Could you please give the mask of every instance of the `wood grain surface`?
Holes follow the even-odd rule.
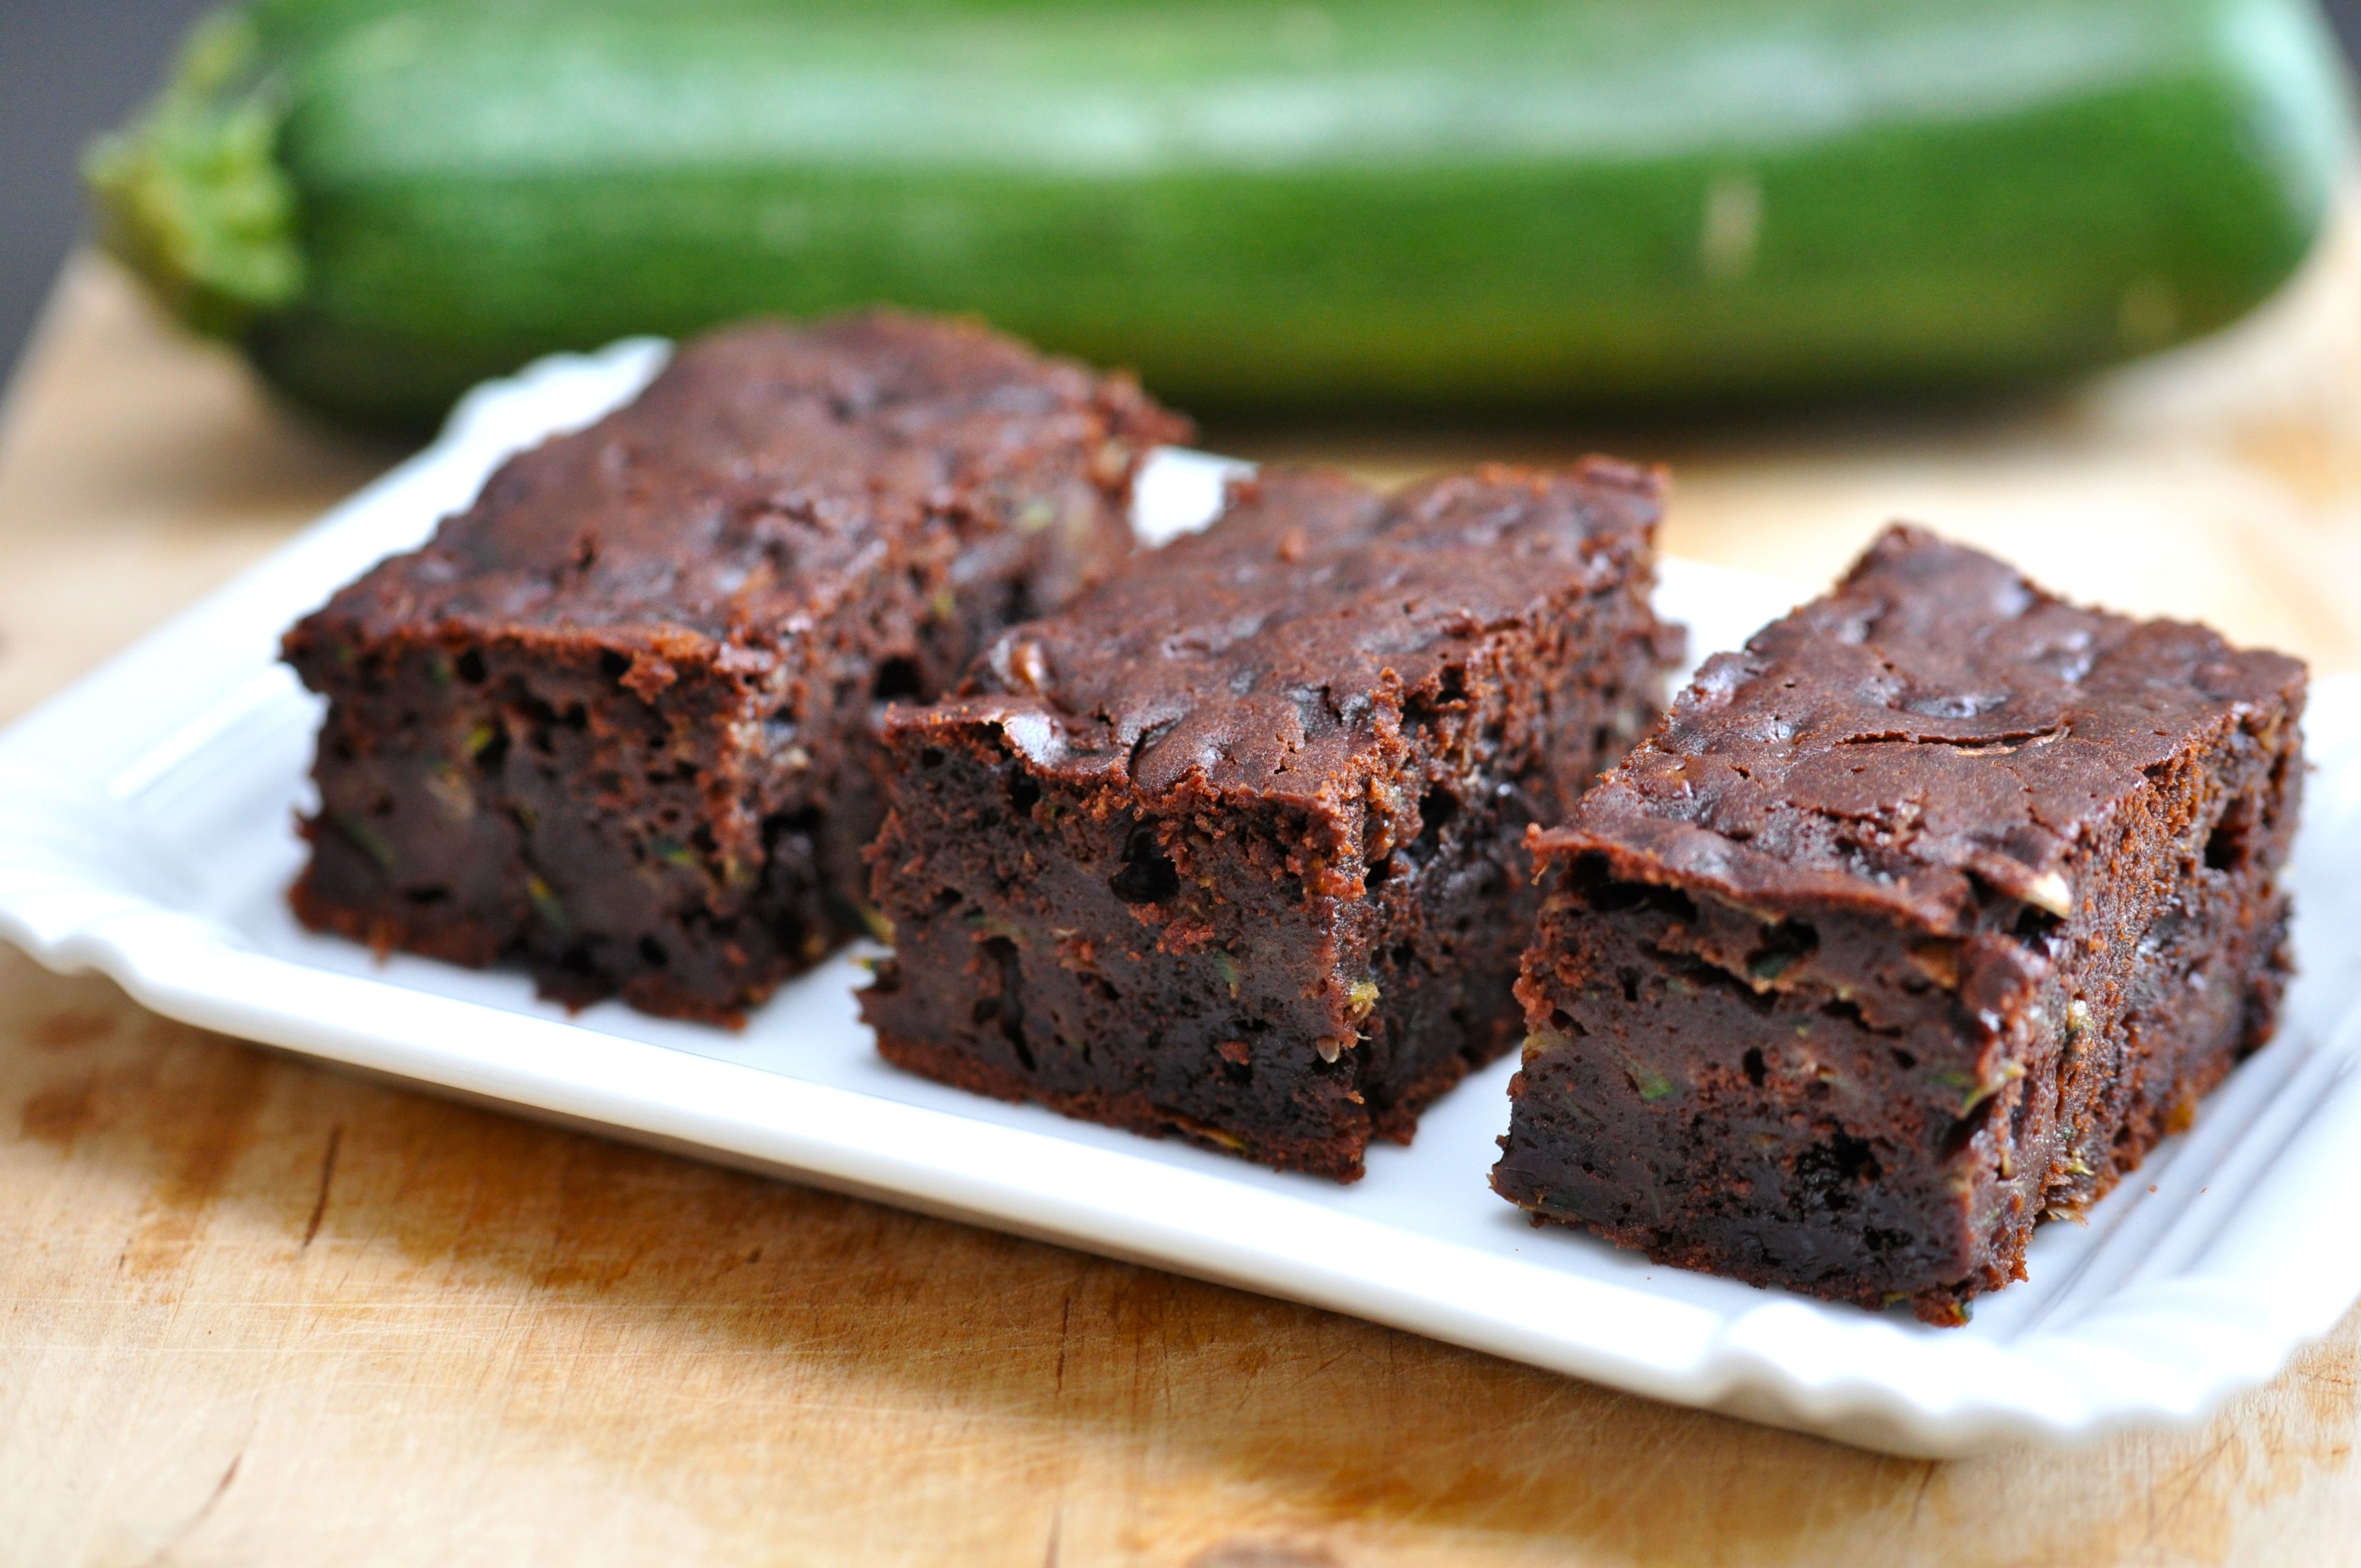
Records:
[[[0,951],[0,1562],[12,1564],[1111,1563],[1223,1568],[1522,1563],[2361,1563],[2361,1316],[2202,1431],[1946,1464],[1894,1460],[1646,1401],[1322,1312],[624,1146],[317,1068],[145,1014],[102,980],[56,977]],[[2062,589],[2129,608],[2202,616],[2334,668],[2361,668],[2361,242],[2348,231],[2290,296],[2230,337],[2038,403],[1633,430],[1212,431],[1210,443],[1258,456],[1323,455],[1395,477],[1472,455],[1549,457],[1597,444],[1675,464],[1675,551],[1820,581],[1891,514],[1999,546]],[[74,266],[0,425],[0,719],[22,710],[263,552],[396,454],[321,432],[269,405],[231,360],[168,334],[103,264]]]

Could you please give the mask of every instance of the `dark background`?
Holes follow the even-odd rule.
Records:
[[[13,368],[61,260],[83,231],[86,219],[75,170],[79,150],[91,136],[121,121],[151,91],[186,25],[219,0],[0,0],[0,378]],[[2327,6],[2350,52],[2361,50],[2361,0],[2328,0]]]

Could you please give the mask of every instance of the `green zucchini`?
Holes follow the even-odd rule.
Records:
[[[214,18],[145,119],[94,148],[88,166],[112,245],[195,325],[241,340],[266,374],[301,400],[366,421],[430,419],[463,387],[540,353],[767,312],[800,315],[874,302],[973,312],[1047,346],[1136,367],[1163,397],[1202,409],[1524,405],[1741,398],[1983,383],[2065,374],[2212,330],[2274,291],[2319,235],[2349,137],[2341,73],[2309,0],[1355,0],[1317,6],[1161,0],[280,0]]]

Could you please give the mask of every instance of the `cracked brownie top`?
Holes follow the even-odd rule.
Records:
[[[2077,844],[2208,731],[2246,721],[2270,723],[2299,701],[2306,673],[2299,662],[2275,652],[2235,649],[2207,627],[2080,608],[2042,591],[2002,562],[1913,528],[1891,528],[1830,594],[1763,628],[1741,651],[1710,658],[1654,732],[1587,796],[1565,824],[1534,840],[1548,854],[1603,852],[1620,879],[1695,881],[1738,905],[1778,908],[1806,899],[1880,910],[1934,931],[1964,930],[1992,904],[1988,891],[2063,917],[2074,905],[2069,863]]]
[[[1569,588],[1644,595],[1653,581],[1651,531],[1660,510],[1660,479],[1653,472],[1603,458],[1558,473],[1493,467],[1428,482],[1389,499],[1331,472],[1273,470],[1238,491],[1219,529],[1168,545],[1153,570],[1115,579],[1061,614],[1012,629],[991,648],[961,699],[936,710],[944,720],[996,722],[1035,764],[1161,795],[1194,774],[1206,787],[1308,800],[1327,798],[1398,757],[1426,706],[1455,704],[1455,668],[1482,656],[1488,638],[1562,601]]]

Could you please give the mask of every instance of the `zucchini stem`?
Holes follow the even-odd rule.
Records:
[[[198,332],[236,340],[259,314],[292,302],[304,287],[304,262],[295,236],[296,198],[292,182],[276,160],[282,106],[256,69],[261,52],[253,21],[240,10],[225,10],[207,16],[193,28],[167,82],[147,112],[131,125],[99,138],[84,153],[82,170],[99,213],[101,243],[144,279],[172,314]]]

